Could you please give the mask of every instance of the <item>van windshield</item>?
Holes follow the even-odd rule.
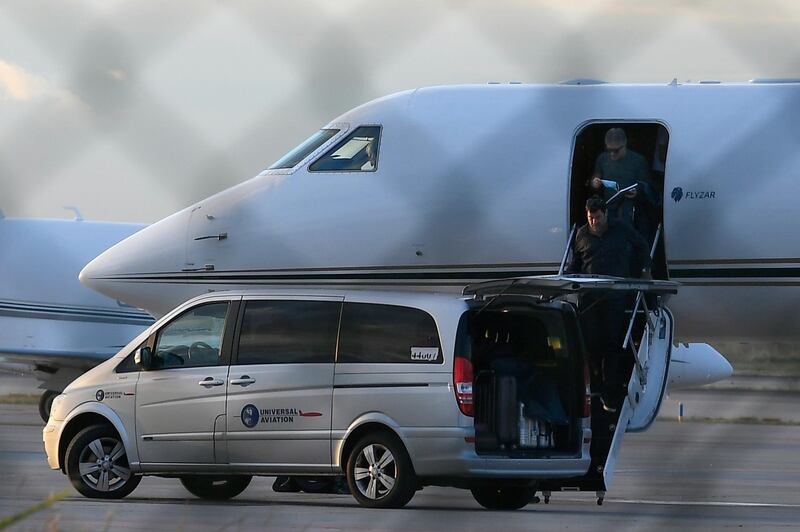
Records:
[[[315,133],[299,145],[293,149],[272,165],[267,169],[287,169],[292,168],[296,165],[340,131],[339,129],[321,129]]]

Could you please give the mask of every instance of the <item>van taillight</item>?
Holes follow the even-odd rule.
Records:
[[[474,416],[473,392],[473,367],[471,361],[463,357],[456,356],[454,360],[453,380],[456,400],[461,411],[465,415],[470,416]]]
[[[592,399],[591,392],[591,378],[590,371],[588,363],[584,363],[584,379],[585,393],[583,413],[583,417],[586,418],[591,416],[591,403]]]

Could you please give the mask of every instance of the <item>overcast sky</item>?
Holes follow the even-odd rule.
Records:
[[[0,209],[8,216],[69,217],[62,205],[78,206],[88,219],[151,222],[254,175],[326,122],[356,105],[391,92],[426,85],[496,81],[553,82],[576,78],[596,78],[610,81],[667,83],[673,79],[738,81],[766,77],[800,77],[800,1],[771,1],[519,0],[465,1],[300,0],[289,2],[181,1],[159,2],[102,0],[77,2],[27,0],[0,3]]]

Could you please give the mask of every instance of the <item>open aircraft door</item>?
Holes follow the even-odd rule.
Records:
[[[553,490],[597,491],[598,504],[602,504],[605,493],[612,483],[617,458],[625,432],[645,430],[656,418],[666,387],[674,329],[672,315],[665,305],[670,295],[677,293],[679,284],[673,281],[640,279],[590,275],[559,275],[505,279],[474,284],[466,287],[463,294],[488,301],[499,296],[529,296],[545,301],[563,299],[577,305],[578,296],[591,292],[602,294],[622,291],[630,294],[631,304],[627,333],[622,348],[630,351],[634,362],[628,383],[627,394],[620,409],[614,413],[605,412],[598,401],[592,401],[592,461],[589,471],[582,477],[548,482],[540,485],[547,503]]]

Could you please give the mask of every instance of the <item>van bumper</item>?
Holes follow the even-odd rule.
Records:
[[[586,475],[591,463],[590,451],[591,430],[584,428],[581,452],[575,455],[545,456],[534,458],[515,458],[487,455],[478,455],[475,450],[475,443],[466,440],[474,437],[473,430],[463,430],[453,431],[446,437],[415,437],[413,429],[406,434],[405,442],[416,473],[420,476],[439,476],[489,478],[520,478],[541,479],[566,478]],[[457,437],[453,432],[459,432]]]
[[[51,418],[43,429],[43,440],[48,464],[52,470],[60,469],[59,458],[58,454],[60,437],[63,425],[63,421],[55,421]]]

